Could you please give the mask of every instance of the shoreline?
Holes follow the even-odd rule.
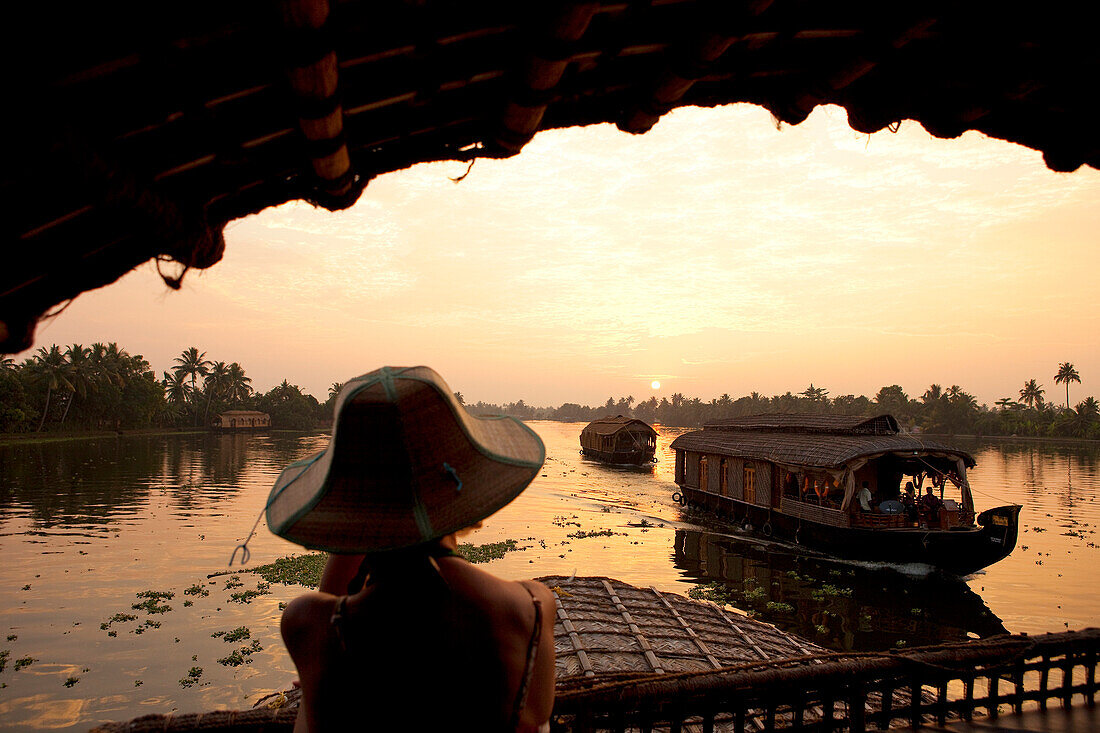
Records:
[[[220,434],[233,432],[197,427],[186,428],[159,428],[73,431],[69,432],[0,433],[0,446],[108,438],[114,438],[134,436],[145,436],[199,434],[209,433]],[[968,440],[986,440],[1009,443],[1013,442],[1084,447],[1100,445],[1100,440],[1082,438],[1060,437],[1001,435],[949,434],[925,432],[912,435],[949,440],[963,439]],[[299,430],[271,428],[251,432],[261,433],[284,432],[313,432],[326,429],[319,427],[313,429]],[[689,429],[701,429],[700,427],[663,425],[657,423],[663,427],[671,427]],[[555,420],[544,420],[548,422],[568,422]]]
[[[12,433],[0,434],[0,446],[9,445],[42,443],[136,436],[145,436],[188,434],[198,434],[212,432],[202,428],[147,428],[149,429],[95,430],[64,432],[56,432]]]
[[[1036,443],[1052,445],[1081,446],[1093,446],[1100,445],[1100,440],[1084,438],[1062,437],[999,435],[950,434],[934,433],[913,433],[918,437],[923,436],[951,440],[963,439],[970,440],[986,440],[1004,442]]]

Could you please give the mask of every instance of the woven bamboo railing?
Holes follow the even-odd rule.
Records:
[[[916,726],[985,715],[994,718],[1001,714],[1051,706],[1094,705],[1097,689],[1096,674],[1100,629],[1035,636],[1010,636],[885,653],[828,654],[744,664],[704,673],[651,674],[613,682],[593,677],[589,685],[576,677],[558,691],[551,728],[557,731],[753,731],[785,729],[815,731],[857,731]],[[95,731],[291,731],[295,714],[292,706],[277,710],[263,708],[178,715],[148,715],[126,723],[109,723]]]
[[[585,689],[559,691],[555,706],[554,729],[576,731],[669,730],[733,731],[789,729],[821,731],[883,729],[891,727],[913,727],[984,714],[994,718],[1007,709],[1019,714],[1026,706],[1044,709],[1053,701],[1067,708],[1077,699],[1092,708],[1097,690],[1096,673],[1100,628],[1032,637],[1014,636],[886,653],[837,654],[757,664],[747,664],[713,672],[658,676],[594,685]],[[898,706],[899,692],[907,703]]]

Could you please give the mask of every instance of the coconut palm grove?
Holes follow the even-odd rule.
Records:
[[[205,429],[221,411],[239,409],[269,413],[273,428],[299,430],[320,427],[331,418],[332,403],[341,385],[334,382],[323,402],[286,380],[265,392],[257,391],[241,363],[216,360],[195,346],[185,349],[159,377],[147,360],[113,343],[41,347],[21,364],[10,358],[0,359],[0,433],[61,433],[110,430]],[[461,392],[456,395],[474,414],[503,413],[524,419],[587,421],[606,414],[621,414],[664,425],[697,426],[710,420],[769,412],[868,415],[890,412],[907,428],[931,433],[1100,439],[1100,403],[1090,395],[1073,405],[1069,387],[1083,381],[1072,363],[1061,362],[1053,375],[1053,400],[1039,378],[1025,379],[1017,395],[1001,397],[991,406],[980,403],[960,386],[932,384],[920,396],[910,395],[898,384],[883,386],[873,397],[850,395],[831,396],[826,388],[812,384],[800,391],[769,397],[756,392],[736,398],[727,393],[708,401],[679,393],[638,402],[631,396],[609,397],[605,404],[589,406],[569,402],[556,407],[537,407],[518,401],[500,405],[481,402],[467,404]],[[1062,384],[1065,388],[1065,403],[1060,402]]]

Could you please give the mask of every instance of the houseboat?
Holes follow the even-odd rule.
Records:
[[[600,418],[588,424],[581,432],[580,442],[583,455],[608,463],[619,465],[645,465],[655,462],[656,440],[656,431],[642,420],[619,415]]]
[[[894,563],[925,563],[959,575],[974,572],[1007,556],[1016,545],[1020,505],[991,508],[976,516],[966,470],[976,465],[971,454],[910,434],[901,434],[894,416],[856,417],[787,414],[754,416],[716,421],[678,437],[671,445],[676,454],[675,480],[680,490],[673,498],[682,504],[710,509],[750,530],[849,558]]]

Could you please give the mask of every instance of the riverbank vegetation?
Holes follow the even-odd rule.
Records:
[[[937,434],[1100,439],[1100,403],[1090,395],[1071,408],[1046,401],[1043,386],[1035,379],[1027,379],[1022,386],[1017,397],[1004,397],[991,406],[978,403],[975,397],[957,385],[946,387],[933,383],[920,396],[910,396],[900,385],[883,386],[873,397],[849,395],[830,397],[827,389],[811,384],[800,392],[768,397],[757,392],[737,398],[726,394],[708,401],[675,393],[670,396],[637,402],[632,396],[616,399],[610,396],[604,405],[590,407],[570,402],[557,407],[542,408],[527,405],[522,401],[501,405],[480,402],[466,407],[476,414],[502,413],[529,420],[589,421],[610,414],[636,417],[647,422],[673,426],[696,427],[710,421],[766,413],[808,413],[828,415],[869,416],[885,413],[893,414],[904,429]],[[1081,382],[1072,364],[1062,363],[1055,378],[1056,383],[1065,383],[1068,390],[1069,381]]]
[[[20,364],[9,358],[0,359],[0,433],[62,432],[197,428],[209,426],[213,418],[225,410],[254,410],[270,414],[273,429],[313,429],[331,416],[331,403],[322,403],[286,380],[265,393],[256,392],[240,363],[211,360],[195,347],[187,348],[159,378],[142,355],[133,355],[115,343],[42,347]]]
[[[159,378],[142,355],[131,355],[114,343],[81,345],[43,347],[20,365],[10,358],[0,360],[0,433],[25,433],[204,428],[224,410],[254,410],[269,414],[273,429],[312,430],[331,419],[333,403],[342,385],[334,382],[323,403],[286,380],[266,392],[257,392],[240,363],[211,360],[196,347],[187,348]],[[712,420],[770,412],[857,415],[893,414],[905,428],[929,433],[1100,439],[1100,403],[1091,395],[1071,407],[1070,384],[1082,382],[1073,364],[1063,361],[1052,378],[1055,385],[1065,385],[1065,405],[1046,400],[1046,391],[1038,378],[1025,379],[1017,395],[1002,397],[991,406],[982,404],[960,386],[932,384],[919,396],[910,396],[897,384],[882,387],[873,397],[850,395],[831,396],[826,388],[812,384],[801,391],[768,397],[757,392],[735,398],[728,393],[708,401],[679,393],[638,402],[631,395],[592,406],[569,402],[556,407],[534,407],[521,400],[505,404],[478,403],[466,405],[474,414],[507,414],[527,420],[588,421],[609,414],[621,414],[664,425],[695,427]]]

